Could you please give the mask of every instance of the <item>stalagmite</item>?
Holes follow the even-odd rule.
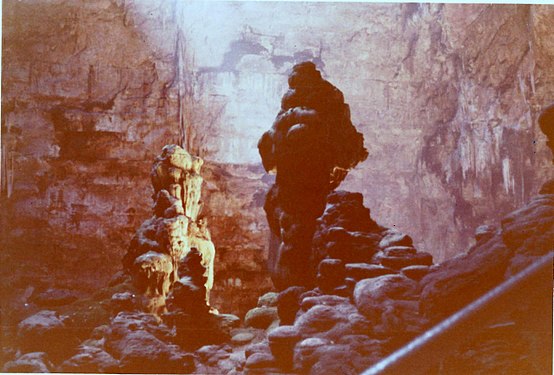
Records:
[[[123,261],[126,271],[132,275],[135,283],[146,299],[143,305],[148,311],[159,313],[165,312],[165,300],[172,286],[182,278],[189,275],[179,273],[180,265],[194,248],[199,253],[205,284],[197,286],[204,289],[204,306],[209,307],[209,293],[213,285],[215,249],[208,230],[206,219],[199,216],[202,208],[201,197],[201,188],[203,180],[199,173],[203,163],[202,159],[192,156],[176,144],[163,147],[162,153],[155,161],[150,174],[154,191],[153,197],[154,203],[153,216],[144,222],[138,230]],[[188,301],[190,305],[200,301]]]
[[[257,145],[266,171],[276,171],[276,182],[267,194],[264,207],[273,236],[270,247],[269,266],[274,284],[281,289],[291,285],[310,285],[314,283],[316,263],[311,255],[311,242],[316,226],[316,219],[324,212],[327,195],[340,184],[346,176],[348,170],[366,158],[368,154],[363,145],[363,135],[357,132],[350,119],[350,108],[344,101],[342,92],[321,77],[320,73],[312,62],[304,62],[293,67],[293,71],[288,79],[289,89],[282,98],[281,109],[271,129],[263,134]]]

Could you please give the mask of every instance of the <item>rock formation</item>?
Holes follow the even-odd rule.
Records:
[[[312,285],[314,280],[314,262],[311,251],[311,240],[315,231],[316,219],[324,212],[326,196],[343,181],[348,170],[367,157],[367,152],[363,145],[363,135],[357,132],[350,120],[349,106],[345,104],[342,92],[321,77],[320,73],[311,61],[295,65],[288,80],[289,90],[283,97],[280,111],[271,129],[262,135],[258,145],[265,171],[276,171],[276,181],[266,196],[265,209],[272,234],[269,259],[269,268],[275,285],[280,289],[292,285]]]
[[[314,251],[322,257],[318,268],[317,287],[311,290],[301,286],[290,287],[279,293],[276,304],[281,326],[269,331],[266,340],[251,344],[246,351],[245,369],[253,373],[286,372],[318,374],[359,373],[510,277],[544,254],[554,251],[554,194],[541,194],[524,207],[506,216],[498,227],[479,227],[476,233],[477,244],[465,254],[441,264],[433,265],[431,256],[414,248],[410,237],[397,231],[381,227],[373,221],[358,194],[337,191],[329,195],[325,212],[318,220],[318,229],[314,241]],[[529,295],[539,295],[538,302],[528,302],[501,316],[481,330],[460,339],[452,355],[431,367],[430,373],[546,373],[549,368],[552,331],[551,322],[551,278],[529,290]]]
[[[152,197],[154,201],[153,216],[142,224],[132,241],[129,249],[123,260],[125,271],[129,273],[140,292],[144,293],[144,304],[147,311],[161,313],[165,311],[165,300],[173,284],[186,285],[203,291],[200,299],[204,301],[204,307],[209,308],[209,292],[213,285],[215,249],[210,237],[205,218],[200,217],[201,205],[201,187],[203,180],[199,173],[203,163],[202,159],[190,155],[178,145],[168,145],[163,148],[162,153],[156,160],[152,168],[151,176],[154,192]],[[193,254],[199,258],[194,268],[187,267],[189,256]],[[185,273],[180,275],[179,269],[184,269],[194,275],[193,279]],[[199,300],[199,295],[194,293],[195,303]],[[200,282],[195,286],[190,282]],[[181,275],[188,279],[180,280]],[[192,304],[190,299],[187,304]]]

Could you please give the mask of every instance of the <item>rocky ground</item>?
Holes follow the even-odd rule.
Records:
[[[499,225],[479,228],[476,234],[476,244],[466,253],[439,265],[433,265],[431,255],[414,249],[410,236],[380,226],[372,221],[358,194],[339,192],[331,193],[316,236],[327,255],[319,264],[316,288],[294,287],[260,296],[257,306],[250,310],[243,319],[229,314],[212,315],[214,331],[183,330],[183,324],[193,327],[199,322],[178,323],[167,315],[158,316],[140,311],[135,301],[138,295],[129,277],[122,273],[115,275],[109,285],[85,299],[67,290],[53,289],[38,293],[31,290],[9,309],[3,310],[3,372],[57,372],[240,373],[278,373],[347,374],[360,372],[442,319],[516,273],[537,258],[552,251],[554,236],[554,191],[544,191],[526,206],[506,216]],[[549,367],[548,349],[551,343],[550,309],[530,302],[528,306],[520,306],[502,316],[483,330],[456,343],[452,356],[431,368],[438,373],[496,373],[539,374]],[[548,286],[545,302],[550,307],[552,290]]]

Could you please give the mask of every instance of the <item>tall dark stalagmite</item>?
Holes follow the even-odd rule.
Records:
[[[266,171],[276,171],[276,181],[266,196],[265,209],[272,234],[268,263],[274,284],[281,289],[291,285],[310,285],[314,283],[315,267],[312,257],[312,239],[315,229],[316,219],[323,213],[327,195],[337,187],[346,176],[348,170],[364,160],[368,154],[363,144],[363,135],[357,132],[350,119],[350,111],[341,91],[322,78],[320,73],[312,62],[305,62],[294,66],[289,78],[289,89],[282,99],[281,108],[270,130],[263,134],[258,144],[259,151]]]

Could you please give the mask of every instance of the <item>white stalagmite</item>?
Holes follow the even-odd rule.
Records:
[[[201,264],[204,268],[206,294],[204,303],[209,307],[209,293],[213,286],[215,249],[207,225],[206,219],[200,216],[202,206],[201,197],[202,178],[199,173],[204,160],[193,156],[177,145],[168,145],[163,148],[162,153],[155,161],[151,173],[151,177],[154,190],[154,215],[139,228],[124,259],[124,263],[145,296],[144,308],[153,312],[162,313],[165,309],[165,299],[174,283],[184,276],[178,274],[180,264],[192,249],[197,249],[202,258]],[[200,301],[191,301],[192,304]]]

